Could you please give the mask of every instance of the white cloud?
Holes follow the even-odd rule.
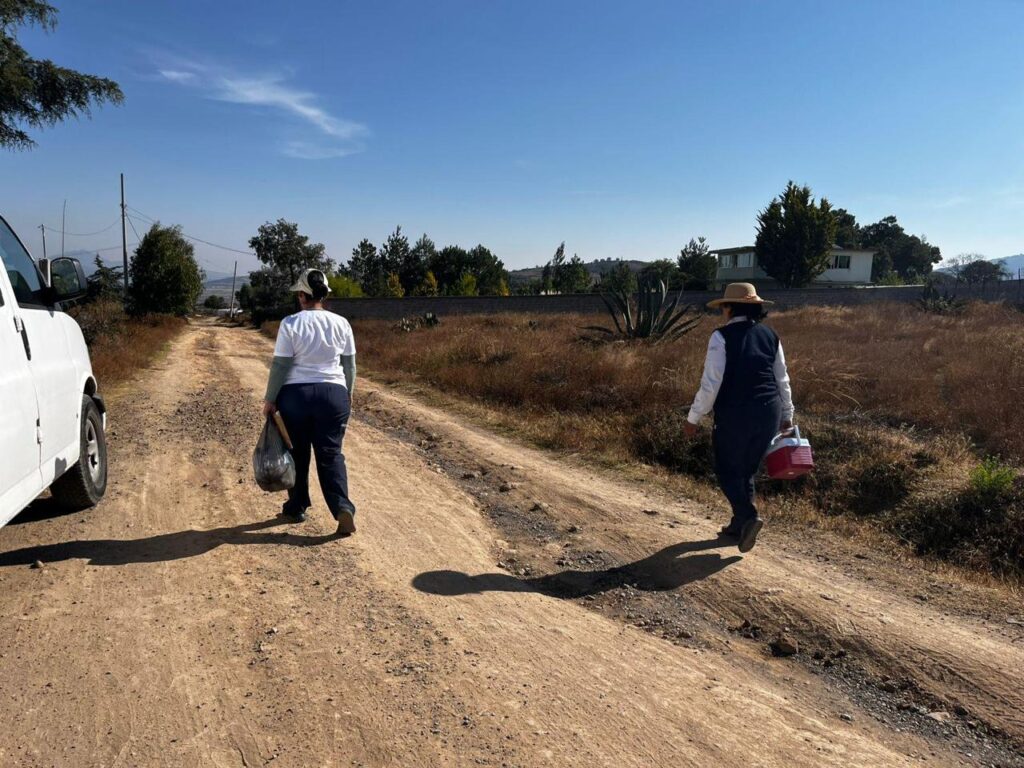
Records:
[[[290,84],[284,76],[279,74],[243,75],[218,66],[193,61],[177,60],[172,67],[158,69],[159,76],[170,83],[200,89],[209,98],[224,102],[277,110],[315,129],[330,140],[318,142],[303,140],[287,141],[282,150],[287,156],[302,159],[324,159],[341,157],[363,151],[361,140],[369,134],[368,129],[361,123],[336,116],[320,105],[316,94]]]
[[[158,71],[160,76],[169,81],[177,83],[187,83],[191,81],[195,78],[195,74],[192,72],[178,70],[162,69]]]
[[[300,141],[289,141],[284,144],[282,151],[286,156],[298,159],[313,160],[337,158],[344,157],[361,151],[361,147],[354,146],[350,148],[320,144],[314,142]]]

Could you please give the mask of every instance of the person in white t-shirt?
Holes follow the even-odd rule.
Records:
[[[279,327],[263,410],[266,416],[279,409],[293,444],[292,453],[296,467],[296,481],[281,512],[282,516],[295,522],[303,522],[311,504],[308,479],[311,452],[315,456],[320,486],[329,510],[338,523],[338,536],[349,536],[355,532],[355,507],[349,497],[347,470],[342,444],[351,412],[351,396],[356,378],[355,345],[352,328],[345,318],[324,309],[322,302],[330,292],[324,272],[312,269],[304,272],[291,290],[297,294],[301,311],[285,318]]]

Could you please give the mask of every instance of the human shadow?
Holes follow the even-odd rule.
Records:
[[[452,596],[481,593],[491,591],[537,591],[550,596],[567,599],[599,594],[627,585],[643,591],[667,591],[704,579],[742,559],[738,554],[726,557],[702,551],[735,544],[734,540],[723,537],[714,539],[674,544],[645,558],[626,565],[596,571],[568,570],[533,578],[519,578],[503,573],[487,573],[474,576],[456,571],[444,570],[426,572],[415,576],[411,583],[416,589],[429,594]]]
[[[314,546],[337,540],[337,534],[310,536],[298,535],[287,532],[260,532],[273,527],[289,524],[284,520],[277,518],[269,520],[235,526],[201,530],[192,529],[137,539],[103,539],[81,540],[29,547],[0,553],[0,567],[33,564],[36,560],[46,563],[75,559],[86,559],[90,565],[113,566],[135,563],[150,563],[177,560],[203,555],[223,545],[281,544],[296,546]]]

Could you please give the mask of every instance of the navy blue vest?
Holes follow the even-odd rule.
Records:
[[[721,387],[715,401],[714,409],[716,413],[721,410],[758,402],[771,402],[779,397],[779,391],[774,372],[774,366],[779,346],[779,339],[772,329],[753,321],[731,323],[719,329],[726,342],[726,366]]]

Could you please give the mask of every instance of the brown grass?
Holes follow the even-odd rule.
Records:
[[[783,339],[793,381],[799,421],[814,442],[819,468],[805,482],[765,485],[770,507],[812,509],[816,515],[846,515],[878,523],[917,549],[1004,574],[1024,571],[1024,490],[1003,498],[981,497],[970,488],[969,474],[983,455],[995,454],[1018,467],[1024,459],[1024,313],[999,305],[974,304],[960,316],[932,315],[912,306],[880,305],[856,308],[810,308],[774,315],[769,321]],[[592,344],[579,340],[579,327],[606,321],[599,316],[503,316],[442,318],[441,327],[402,333],[389,321],[355,321],[360,363],[386,381],[427,384],[440,392],[491,407],[499,423],[545,447],[582,453],[604,461],[653,463],[703,482],[712,481],[707,438],[694,442],[681,438],[681,422],[699,382],[707,338],[719,321],[712,318],[680,342],[656,347],[635,343]],[[937,526],[933,518],[939,514],[956,525]]]
[[[70,313],[80,325],[88,345],[94,373],[101,387],[106,389],[128,380],[140,370],[148,366],[165,347],[167,343],[180,333],[187,323],[184,319],[170,316],[156,315],[134,318],[125,314],[119,302],[111,300],[102,300],[71,309]]]

